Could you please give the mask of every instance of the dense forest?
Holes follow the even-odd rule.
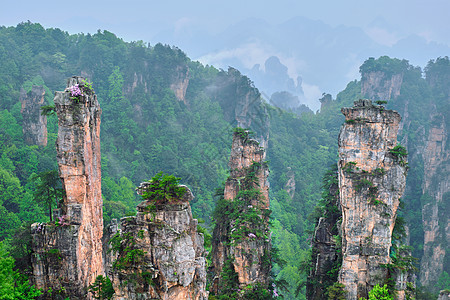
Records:
[[[195,197],[191,204],[194,216],[204,221],[203,226],[211,233],[214,226],[213,211],[216,203],[215,190],[222,186],[228,175],[228,166],[233,128],[238,126],[252,130],[266,149],[270,172],[270,195],[272,239],[286,265],[274,267],[276,277],[287,281],[289,289],[283,292],[284,299],[305,299],[304,283],[307,275],[301,269],[310,256],[310,240],[317,216],[321,213],[322,178],[337,161],[337,136],[344,119],[340,112],[341,107],[349,106],[361,96],[361,81],[352,81],[333,99],[328,94],[323,94],[321,110],[316,113],[288,111],[269,105],[248,78],[235,69],[221,70],[192,61],[178,48],[162,44],[150,45],[141,41],[125,42],[109,31],[99,31],[95,34],[74,34],[28,22],[12,27],[0,27],[0,241],[0,294],[6,294],[17,286],[16,292],[32,296],[37,292],[23,283],[30,271],[28,257],[30,250],[29,228],[31,223],[49,221],[49,212],[60,198],[57,176],[51,176],[57,168],[55,144],[57,129],[56,115],[47,114],[48,145],[37,146],[25,142],[20,94],[29,93],[33,86],[43,86],[45,93],[45,105],[53,106],[53,93],[65,89],[67,77],[80,74],[92,82],[103,112],[101,127],[102,187],[105,227],[112,219],[134,214],[140,200],[135,191],[136,186],[161,171],[181,178],[181,182],[189,186]],[[361,66],[360,73],[379,72],[404,75],[400,95],[388,102],[387,108],[398,110],[408,121],[400,135],[401,141],[407,141],[409,153],[416,153],[422,137],[421,130],[427,132],[431,127],[429,116],[434,115],[433,123],[443,121],[448,129],[450,115],[449,90],[449,57],[431,60],[424,70],[410,65],[407,61],[382,57],[368,60]],[[409,186],[403,200],[407,204],[402,214],[409,226],[410,238],[414,256],[420,259],[423,253],[422,209],[430,197],[421,190],[424,173],[423,161],[410,159]],[[448,262],[437,283],[440,288],[449,288]],[[45,197],[43,190],[53,197]]]

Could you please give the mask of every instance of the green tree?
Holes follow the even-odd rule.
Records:
[[[58,173],[58,171],[54,170],[45,171],[31,177],[31,179],[35,185],[34,199],[38,202],[45,204],[48,208],[49,212],[50,221],[52,221],[52,206],[58,202],[58,200],[62,198],[63,194],[63,190],[61,186],[61,182]]]
[[[94,282],[89,287],[89,292],[92,293],[93,297],[96,299],[106,300],[107,299],[112,299],[113,296],[115,292],[111,281],[108,277],[105,277],[101,275],[99,275]]]
[[[382,288],[379,284],[375,285],[373,289],[369,292],[369,296],[368,300],[393,300],[393,298],[389,293],[388,287],[387,287],[386,283]],[[361,300],[365,300],[365,298],[361,298]]]
[[[2,242],[0,242],[0,300],[15,300],[20,299],[27,300],[31,300],[42,294],[42,292],[33,286],[29,285],[27,278],[26,278],[13,268],[15,262],[13,258],[9,256]]]

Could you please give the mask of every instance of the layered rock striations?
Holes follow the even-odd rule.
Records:
[[[401,72],[393,74],[388,74],[382,71],[372,71],[368,72],[363,72],[361,80],[361,95],[370,99],[379,100],[389,100],[394,99],[400,95],[401,88],[403,80],[403,73]]]
[[[95,94],[89,84],[81,77],[73,77],[68,80],[66,91],[56,92],[54,100],[58,117],[57,160],[64,193],[64,197],[54,212],[57,222],[53,224],[32,224],[33,270],[33,281],[36,286],[45,290],[52,289],[54,293],[70,295],[72,299],[88,299],[87,289],[97,276],[104,274],[102,260],[102,242],[103,226],[101,184],[100,153],[100,122],[101,110]],[[78,89],[79,93],[73,93]]]
[[[38,145],[47,146],[47,117],[41,114],[40,108],[44,105],[44,99],[45,91],[42,86],[32,86],[32,90],[27,93],[23,88],[20,92],[21,112],[23,119],[23,128],[24,138],[25,142],[29,145]]]
[[[311,244],[312,252],[310,266],[311,266],[306,285],[306,293],[307,299],[311,299],[318,300],[326,298],[327,289],[336,282],[339,270],[342,263],[341,242],[340,232],[338,223],[341,219],[342,215],[340,207],[339,198],[338,179],[337,166],[328,171],[324,177],[324,183],[321,202],[321,213],[317,220]]]
[[[367,296],[369,290],[389,277],[388,268],[382,266],[391,263],[390,252],[392,240],[392,236],[400,200],[405,188],[406,180],[406,159],[401,147],[396,147],[397,141],[397,134],[401,117],[397,112],[372,105],[371,100],[360,100],[355,102],[354,107],[341,109],[347,121],[341,129],[339,136],[339,160],[338,164],[339,182],[339,197],[342,210],[342,252],[343,258],[342,265],[339,275],[339,282],[344,284],[347,294],[347,299],[356,299]]]
[[[227,294],[240,298],[246,293],[258,288],[269,289],[271,262],[271,247],[268,223],[269,213],[269,197],[268,168],[265,162],[265,152],[256,140],[250,138],[248,131],[238,128],[234,133],[230,161],[230,175],[225,184],[224,195],[218,203],[214,216],[216,224],[213,234],[212,248],[211,287],[212,292],[217,295]],[[239,290],[241,294],[232,294],[232,290]]]
[[[376,69],[361,68],[361,95],[379,100],[391,100],[390,105],[398,110],[403,116],[399,133],[402,138],[402,143],[407,147],[411,163],[410,175],[407,184],[404,197],[408,206],[409,226],[411,230],[411,242],[415,247],[415,255],[421,258],[420,269],[420,284],[432,290],[440,277],[445,272],[450,273],[449,247],[450,243],[450,219],[447,212],[449,208],[450,198],[450,169],[449,165],[450,153],[448,143],[448,107],[450,90],[449,85],[449,68],[448,57],[430,61],[425,69],[426,79],[421,78],[422,73],[414,74],[418,70],[403,62],[398,66],[399,61],[390,59],[378,64]],[[420,81],[427,89],[419,93],[414,92]],[[416,214],[412,211],[421,208],[421,218],[417,220]],[[417,99],[411,98],[411,94]]]
[[[437,282],[440,276],[443,271],[449,271],[450,241],[450,218],[448,212],[450,205],[450,156],[448,136],[448,130],[445,121],[446,116],[435,112],[431,128],[428,130],[428,134],[423,151],[424,177],[422,189],[425,201],[422,211],[424,238],[424,253],[421,261],[420,278],[421,284],[425,286],[429,286]]]
[[[206,288],[206,262],[203,244],[203,235],[197,231],[198,222],[192,216],[189,202],[193,200],[193,196],[190,190],[185,186],[178,186],[183,190],[182,196],[175,197],[169,200],[149,198],[138,205],[138,212],[136,216],[122,218],[119,230],[116,225],[112,227],[109,243],[112,254],[106,254],[106,263],[107,275],[111,278],[115,292],[114,299],[162,299],[181,300],[188,299],[205,300],[209,297]],[[150,184],[146,182],[138,188],[141,195],[151,190]]]

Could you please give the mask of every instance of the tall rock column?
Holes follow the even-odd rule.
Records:
[[[269,196],[268,169],[265,159],[265,152],[256,140],[250,138],[248,131],[238,128],[234,132],[230,160],[230,175],[225,184],[224,197],[218,202],[214,217],[216,222],[216,226],[213,233],[212,250],[212,291],[219,295],[230,293],[234,289],[242,292],[231,296],[238,298],[256,288],[269,289],[269,274],[271,269],[270,240],[268,221],[269,215]]]
[[[424,177],[422,189],[427,203],[423,207],[422,214],[424,229],[424,254],[421,261],[420,278],[422,286],[429,286],[433,289],[432,285],[437,282],[441,273],[450,269],[449,265],[450,225],[450,219],[448,211],[450,204],[450,156],[448,136],[448,129],[444,118],[449,116],[444,116],[438,113],[434,115],[434,122],[429,130],[423,153],[424,169]]]
[[[341,112],[345,115],[346,121],[339,134],[339,160],[338,164],[339,182],[339,195],[342,212],[342,248],[343,260],[338,281],[345,285],[347,293],[347,299],[358,299],[362,297],[367,297],[368,291],[388,277],[388,269],[382,266],[391,262],[390,253],[393,230],[401,197],[405,189],[407,164],[405,160],[406,153],[397,146],[397,134],[401,117],[397,112],[372,105],[371,100],[358,100],[352,108],[343,108]]]
[[[48,289],[69,295],[74,299],[88,299],[87,288],[95,279],[99,275],[104,274],[102,262],[102,248],[103,218],[102,213],[100,147],[100,120],[101,110],[95,94],[89,84],[81,77],[73,77],[68,80],[67,88],[62,92],[56,92],[54,100],[58,117],[57,159],[64,192],[64,197],[54,212],[57,222],[53,224],[32,224],[33,246],[33,280],[38,288]]]
[[[20,92],[21,111],[23,118],[23,130],[25,142],[30,145],[38,145],[47,146],[47,117],[41,114],[40,108],[44,103],[44,97],[45,91],[42,86],[33,86],[31,90],[27,93],[23,88]]]

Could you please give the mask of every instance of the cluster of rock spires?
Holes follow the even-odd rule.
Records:
[[[119,229],[115,220],[109,228],[109,235],[103,238],[100,155],[100,119],[101,111],[96,96],[82,77],[73,77],[69,79],[65,92],[56,92],[55,101],[59,124],[57,143],[57,159],[64,192],[64,200],[54,212],[56,224],[32,224],[32,244],[33,250],[32,261],[33,273],[32,280],[36,287],[53,293],[46,293],[45,297],[52,299],[69,295],[71,299],[91,299],[92,295],[87,290],[99,275],[106,275],[112,279],[116,299],[207,299],[206,284],[206,263],[202,235],[197,232],[197,221],[192,217],[189,201],[194,198],[187,186],[183,197],[169,203],[155,203],[147,200],[138,205],[138,216],[122,218]],[[142,254],[136,264],[125,263],[119,268],[114,266],[114,262],[130,250],[134,250]],[[101,251],[113,247],[109,245],[114,238],[124,247],[123,251]],[[81,90],[83,95],[79,97],[72,97],[70,89],[77,85]],[[128,241],[132,243],[132,249],[128,248]],[[141,191],[146,189],[144,184]]]
[[[32,280],[36,287],[53,293],[46,293],[45,297],[52,299],[69,295],[73,299],[90,299],[94,297],[87,291],[100,274],[111,279],[115,299],[207,299],[206,282],[206,263],[203,236],[197,230],[198,222],[192,216],[189,202],[194,198],[187,186],[180,186],[184,191],[183,196],[169,201],[162,201],[148,198],[138,205],[138,212],[136,216],[122,218],[119,225],[115,219],[108,228],[107,234],[103,237],[100,155],[100,119],[101,111],[95,94],[83,77],[73,77],[68,80],[66,91],[55,93],[55,102],[59,125],[57,144],[57,159],[65,197],[54,211],[56,223],[32,224],[33,270]],[[267,288],[270,268],[270,264],[262,264],[263,256],[270,258],[270,238],[268,230],[268,214],[261,213],[269,209],[268,182],[268,168],[264,161],[265,153],[257,141],[248,138],[248,131],[234,134],[230,165],[232,174],[226,184],[225,199],[233,200],[243,188],[238,181],[244,178],[247,189],[256,189],[257,193],[252,196],[244,210],[257,212],[261,222],[258,228],[261,232],[245,237],[242,241],[213,248],[214,270],[219,277],[225,259],[233,254],[235,271],[238,275],[241,288],[258,283]],[[149,188],[149,183],[143,183],[137,190],[143,196]],[[238,230],[238,224],[218,224],[217,228],[232,227]],[[81,96],[73,96],[74,87],[81,89]],[[253,224],[240,224],[247,227]]]
[[[171,203],[155,203],[148,199],[139,205],[137,216],[122,218],[119,229],[117,222],[108,227],[108,236],[103,237],[99,132],[101,110],[95,95],[81,77],[71,77],[65,91],[56,93],[55,102],[59,125],[57,144],[57,159],[65,196],[54,213],[57,224],[32,224],[33,252],[33,282],[37,288],[52,289],[54,294],[70,295],[72,299],[89,299],[88,287],[100,275],[107,275],[112,281],[116,299],[154,298],[159,299],[207,299],[206,282],[206,266],[202,235],[197,232],[197,221],[192,217],[189,202],[194,197],[187,187],[183,197]],[[320,281],[329,265],[334,265],[342,260],[338,281],[344,285],[349,300],[365,296],[374,285],[389,277],[395,281],[399,299],[404,299],[408,282],[414,282],[410,273],[392,273],[386,266],[391,263],[392,234],[400,198],[405,188],[406,168],[405,157],[395,152],[401,116],[396,112],[372,105],[369,100],[360,100],[351,108],[341,109],[346,118],[339,137],[338,184],[329,187],[335,203],[340,209],[342,223],[337,231],[342,239],[342,246],[333,231],[338,219],[322,218],[317,226],[313,243],[315,267],[310,276]],[[268,169],[265,163],[265,153],[256,140],[250,139],[247,131],[238,131],[234,133],[230,163],[231,172],[224,189],[224,200],[228,201],[227,207],[239,215],[239,219],[224,219],[216,225],[213,237],[211,291],[220,295],[222,287],[221,274],[226,267],[237,273],[237,287],[244,293],[246,288],[258,286],[268,290],[270,279],[270,238],[268,226],[269,198]],[[425,284],[433,280],[442,269],[445,250],[438,242],[440,234],[435,221],[438,217],[438,203],[431,203],[424,206],[425,240],[434,242],[425,245],[421,279]],[[448,160],[445,123],[441,122],[431,129],[429,138],[424,148],[434,159],[425,159],[427,178],[436,178],[440,164]],[[111,251],[110,241],[116,237],[124,246],[129,243],[143,254],[138,265],[129,265],[118,269],[113,266],[123,253]],[[43,102],[43,91],[34,87],[31,93],[21,93],[22,111],[25,120],[35,119]],[[441,200],[448,191],[450,180],[446,177],[440,181],[439,189],[430,189],[431,182],[425,183],[424,191],[436,190],[434,196]],[[71,97],[69,88],[78,84],[85,94],[76,101]],[[319,299],[323,292],[310,285],[308,289],[313,299]],[[258,224],[251,224],[244,218],[248,214],[257,214]],[[45,139],[29,136],[29,143],[43,144]],[[26,132],[32,132],[38,125],[30,125]],[[389,95],[397,95],[397,89],[391,89]],[[43,117],[38,117],[38,124],[45,124]],[[339,247],[343,254],[336,254]],[[141,184],[141,192],[147,187]]]

